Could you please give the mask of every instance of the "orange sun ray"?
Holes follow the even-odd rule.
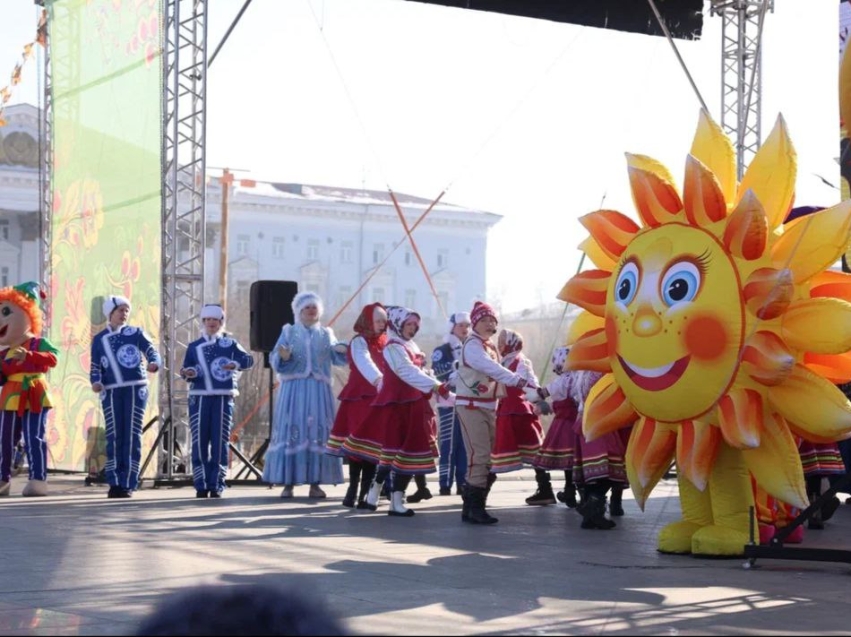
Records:
[[[625,460],[629,481],[638,504],[642,511],[650,493],[672,464],[676,448],[676,435],[670,426],[658,423],[651,419],[641,418],[633,427],[627,447]]]
[[[795,364],[795,357],[779,336],[772,332],[766,331],[758,331],[748,340],[743,349],[742,358],[742,368],[752,379],[766,386],[773,386],[783,382],[791,372]]]
[[[697,159],[690,155],[687,159],[683,195],[683,202],[687,219],[691,225],[698,227],[704,227],[724,219],[727,215],[727,207],[721,186],[713,173]]]
[[[637,415],[621,389],[616,383],[612,374],[606,374],[592,388],[586,400],[583,415],[583,432],[587,440],[590,441],[628,425],[632,423],[637,419]]]
[[[721,398],[718,404],[717,411],[718,420],[722,435],[728,444],[736,449],[753,448],[758,447],[760,443],[760,432],[764,415],[762,396],[758,391],[746,388],[734,388]]]
[[[760,258],[764,253],[767,246],[769,230],[768,221],[761,203],[751,191],[747,191],[729,217],[723,236],[724,243],[730,253],[747,260],[754,260]]]
[[[640,227],[631,219],[622,213],[612,210],[599,210],[580,217],[579,221],[588,231],[606,255],[617,262],[626,247],[639,231]]]
[[[751,274],[743,288],[743,295],[748,311],[753,315],[762,320],[769,320],[777,318],[782,315],[792,300],[794,293],[794,285],[791,271],[787,269],[778,270],[773,268],[761,268],[756,270]]]
[[[574,304],[586,310],[599,317],[605,317],[606,295],[611,273],[603,270],[589,270],[578,274],[569,280],[559,293],[557,298],[566,302]]]
[[[661,164],[646,156],[627,154],[629,178],[634,202],[639,215],[645,226],[656,227],[671,220],[681,212],[683,207],[679,194],[673,184],[673,180]]]
[[[810,294],[811,298],[835,298],[851,302],[851,275],[843,272],[828,270],[815,275],[811,282]]]
[[[805,353],[803,360],[805,367],[811,371],[825,378],[835,384],[843,384],[851,381],[851,352],[846,352],[841,354],[835,355]]]
[[[580,369],[606,373],[612,372],[609,357],[608,342],[604,328],[599,328],[586,333],[575,342],[569,352],[566,364],[566,369]]]
[[[682,423],[679,430],[676,453],[677,470],[700,491],[705,490],[723,436],[719,428],[706,422],[690,420]]]

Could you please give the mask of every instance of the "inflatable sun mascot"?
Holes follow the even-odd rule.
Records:
[[[15,447],[23,435],[29,465],[29,481],[22,491],[24,496],[47,496],[47,449],[45,437],[46,420],[51,404],[47,391],[46,372],[57,364],[57,351],[47,339],[40,337],[42,325],[41,301],[43,297],[37,284],[32,282],[0,289],[0,496],[8,496],[10,492],[11,465]]]
[[[851,436],[851,404],[834,384],[851,379],[851,276],[828,270],[848,247],[851,222],[851,200],[784,224],[794,198],[796,159],[782,116],[738,184],[733,146],[716,123],[702,112],[686,167],[682,196],[666,168],[647,156],[627,155],[630,184],[641,225],[619,212],[601,209],[580,219],[591,236],[582,246],[598,269],[579,273],[566,284],[558,297],[586,309],[574,325],[575,342],[569,353],[568,368],[604,372],[588,396],[582,429],[589,440],[634,423],[626,453],[628,479],[641,509],[653,488],[676,458],[682,519],[662,529],[657,543],[660,552],[707,555],[741,555],[749,538],[750,508],[753,504],[753,481],[772,497],[805,509],[808,503],[795,435],[818,443]]]

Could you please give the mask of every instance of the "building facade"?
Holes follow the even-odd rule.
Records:
[[[314,290],[325,299],[327,319],[349,303],[338,319],[345,332],[364,303],[377,302],[406,305],[420,312],[423,319],[422,334],[439,334],[445,326],[444,312],[469,310],[475,300],[485,298],[488,230],[501,219],[499,215],[439,202],[412,232],[419,254],[411,246],[390,195],[380,191],[285,183],[235,181],[228,190],[226,278],[221,275],[223,189],[217,176],[207,182],[207,235],[204,273],[206,302],[220,302],[226,280],[229,317],[248,319],[250,285],[257,280],[296,280],[300,290]],[[40,279],[40,241],[39,110],[31,105],[15,105],[4,110],[9,125],[0,128],[0,286]],[[394,193],[409,227],[413,227],[432,203],[425,198]],[[423,265],[429,274],[431,285],[423,272]]]

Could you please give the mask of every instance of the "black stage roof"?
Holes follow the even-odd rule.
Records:
[[[650,5],[646,0],[408,0],[452,7],[501,13],[635,33],[660,36],[664,34]],[[673,37],[681,39],[699,39],[703,23],[703,0],[656,0],[656,5]]]

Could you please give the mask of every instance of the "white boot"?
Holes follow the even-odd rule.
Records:
[[[10,491],[11,483],[7,481],[0,481],[0,497],[6,497],[10,495]]]
[[[42,480],[29,480],[22,492],[23,497],[39,497],[48,495],[48,489],[47,482]]]
[[[373,481],[370,486],[368,493],[365,500],[366,504],[372,511],[376,511],[381,490],[383,485]]]
[[[409,509],[404,506],[405,494],[403,491],[394,491],[391,496],[391,502],[388,515],[395,516],[409,517],[415,515],[415,512],[411,509]]]

